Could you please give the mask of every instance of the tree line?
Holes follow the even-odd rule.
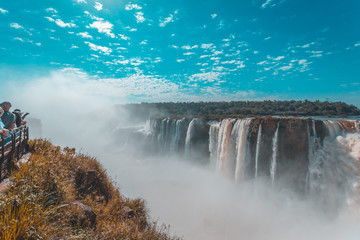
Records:
[[[164,116],[176,117],[183,116],[233,116],[237,115],[250,116],[266,116],[270,115],[285,116],[316,116],[337,117],[356,116],[360,115],[360,110],[353,105],[350,105],[343,102],[315,101],[310,101],[306,100],[302,101],[297,101],[293,100],[289,101],[263,100],[265,101],[242,101],[220,102],[175,102],[139,103],[127,104],[123,106],[125,109],[130,111],[132,115],[137,117]]]

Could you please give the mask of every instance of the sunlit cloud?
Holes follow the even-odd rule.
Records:
[[[59,12],[55,9],[53,8],[52,8],[46,8],[45,11],[47,12],[54,13],[55,14]]]
[[[99,11],[103,9],[103,5],[101,3],[97,2],[95,2],[94,8]]]
[[[17,29],[22,29],[25,28],[17,23],[10,23],[10,27]]]
[[[88,32],[81,32],[76,35],[83,37],[81,38],[87,38],[92,39],[94,38],[90,35],[89,34]]]
[[[136,12],[135,15],[136,21],[137,19],[137,23],[142,23],[146,20],[144,16],[144,13],[142,12]]]
[[[136,10],[140,10],[143,8],[137,4],[130,4],[132,3],[128,4],[125,6],[125,9],[129,11],[135,9]]]
[[[89,42],[85,41],[87,42],[83,42],[88,45],[92,50],[97,51],[106,55],[109,55],[112,51],[112,49],[108,48],[108,47],[96,45],[90,42]]]
[[[2,8],[0,8],[0,12],[1,14],[5,14],[8,13],[8,10],[6,10]]]
[[[89,25],[92,29],[93,28],[97,29],[99,33],[104,33],[108,36],[112,38],[115,38],[115,36],[112,32],[113,24],[108,21],[96,21]]]

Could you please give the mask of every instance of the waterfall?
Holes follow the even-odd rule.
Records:
[[[258,166],[260,150],[261,139],[262,129],[262,123],[260,123],[258,131],[256,146],[255,164],[255,179],[257,178],[258,174]]]
[[[209,133],[209,145],[210,159],[210,163],[214,166],[216,165],[217,157],[217,146],[219,134],[219,130],[220,124],[221,123],[218,122],[210,124]]]
[[[188,156],[190,155],[191,147],[191,141],[193,132],[195,127],[194,128],[195,124],[195,123],[197,119],[195,117],[194,120],[193,118],[189,124],[186,134],[185,145],[185,155]]]
[[[175,120],[168,118],[163,119],[152,119],[146,122],[142,134],[154,144],[154,148],[159,153],[184,153],[187,158],[197,159],[195,154],[202,150],[206,159],[203,163],[209,162],[216,169],[229,177],[237,183],[248,177],[258,178],[261,170],[266,166],[270,174],[271,184],[275,186],[294,188],[294,192],[298,191],[303,195],[304,187],[308,197],[318,203],[320,208],[337,209],[344,205],[346,199],[345,195],[356,190],[349,190],[354,182],[352,172],[360,167],[354,167],[354,159],[360,162],[360,151],[354,149],[360,146],[360,135],[353,130],[359,131],[359,121],[339,120],[329,120],[279,119],[274,118],[260,119],[257,133],[255,129],[249,129],[255,119],[224,119],[220,121],[213,121],[207,122],[202,119],[194,119],[190,121],[184,118]],[[276,125],[275,131],[266,128]],[[354,156],[348,156],[352,150]],[[299,147],[291,144],[299,143]],[[289,180],[287,174],[291,174]],[[356,183],[360,186],[360,180]],[[280,122],[282,127],[280,132]]]
[[[271,161],[270,170],[270,174],[272,183],[274,183],[276,171],[277,158],[278,146],[278,135],[280,120],[279,120],[277,124],[277,126],[272,142],[272,148],[273,152]]]
[[[179,149],[180,142],[181,138],[182,130],[183,125],[186,119],[184,118],[174,121],[174,126],[172,132],[174,133],[172,136],[170,146],[170,152],[174,153],[178,151]]]
[[[228,119],[224,119],[221,123],[220,125],[218,141],[217,148],[217,161],[216,165],[219,170],[224,171],[225,169],[224,163],[226,160],[228,152],[228,143],[230,138],[233,120]]]
[[[241,178],[244,174],[247,154],[248,140],[248,135],[251,119],[240,119],[242,120],[237,120],[236,125],[237,136],[236,141],[236,148],[237,152],[236,157],[235,178],[235,182],[239,182]]]

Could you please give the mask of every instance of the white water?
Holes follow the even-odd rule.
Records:
[[[186,135],[185,144],[185,156],[189,156],[191,149],[191,144],[192,134],[194,130],[195,123],[197,120],[195,117],[194,120],[193,118],[189,124]]]
[[[217,160],[217,150],[219,134],[219,127],[220,123],[217,122],[215,123],[210,124],[209,133],[209,146],[210,158],[210,162],[212,166],[216,166]]]
[[[240,182],[240,181],[244,174],[245,168],[246,158],[248,154],[247,153],[248,142],[247,139],[251,119],[240,119],[242,120],[237,120],[237,123],[239,123],[236,127],[237,134],[236,143],[236,148],[237,152],[236,159],[235,178],[235,182]]]
[[[280,121],[278,121],[277,126],[272,142],[272,151],[273,151],[271,160],[270,169],[270,173],[272,184],[274,183],[275,179],[276,172],[276,168],[278,152],[278,134]]]
[[[256,149],[255,164],[255,179],[257,178],[258,174],[258,166],[260,150],[261,139],[262,129],[262,123],[260,123],[257,137]]]

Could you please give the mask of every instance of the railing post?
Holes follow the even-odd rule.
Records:
[[[7,167],[7,174],[9,174],[11,167],[11,165],[14,160],[15,157],[16,159],[16,129],[11,135],[11,143],[12,147],[11,154],[9,154],[10,156],[10,158],[8,158]]]
[[[20,127],[19,130],[19,141],[17,153],[17,158],[19,159],[22,152],[22,127]]]
[[[5,138],[4,140],[3,136],[1,136],[1,152],[0,167],[0,183],[2,180],[2,166],[4,161],[5,145]]]

